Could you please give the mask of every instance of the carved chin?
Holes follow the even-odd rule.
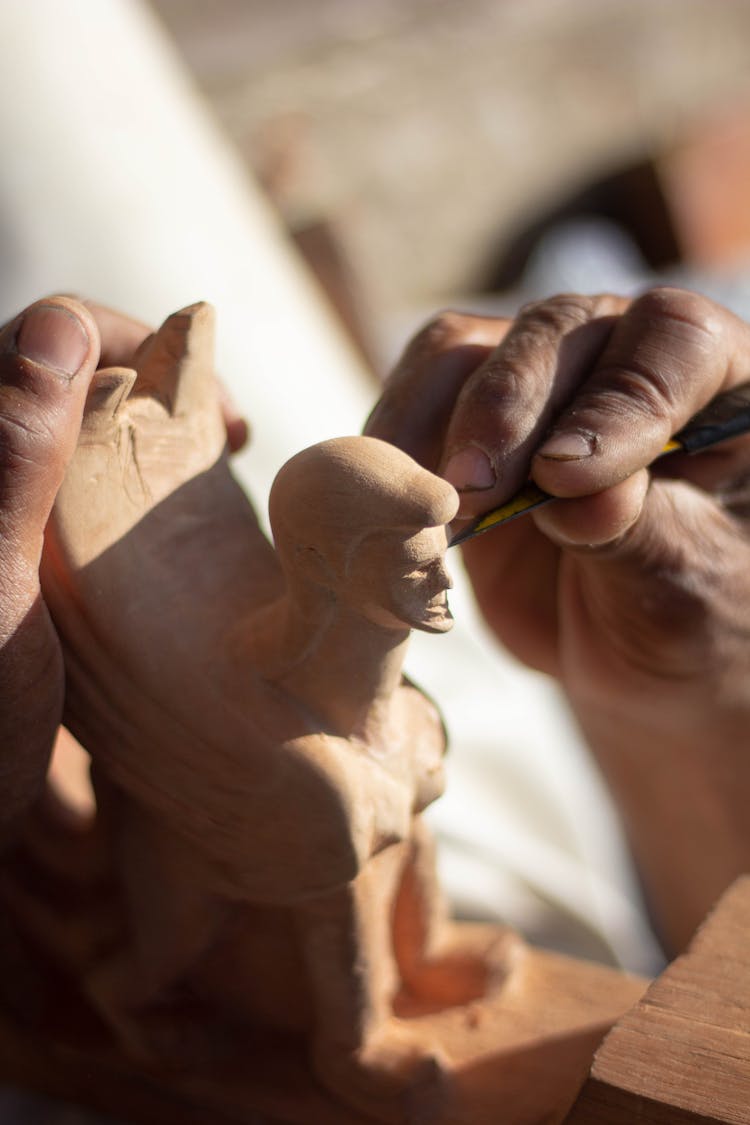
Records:
[[[417,627],[423,631],[433,633],[443,633],[448,631],[452,628],[454,619],[450,610],[446,603],[429,609]]]

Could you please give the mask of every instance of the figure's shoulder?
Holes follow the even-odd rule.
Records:
[[[425,734],[430,733],[441,740],[444,746],[447,742],[447,731],[442,714],[438,706],[431,696],[413,682],[405,673],[398,693],[399,711],[412,722],[423,725]]]

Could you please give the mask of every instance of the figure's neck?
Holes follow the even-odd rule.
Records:
[[[301,703],[330,729],[343,737],[358,737],[367,741],[386,720],[390,699],[400,684],[409,630],[387,630],[339,606],[326,625],[309,625],[287,605],[275,644],[275,654],[268,671],[275,682]]]

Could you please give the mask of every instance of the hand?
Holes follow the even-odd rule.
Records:
[[[616,297],[558,297],[524,309],[514,322],[448,315],[434,323],[411,344],[368,423],[367,432],[393,441],[460,488],[463,517],[473,517],[506,500],[530,477],[561,501],[466,544],[464,556],[482,611],[498,635],[521,659],[558,677],[568,693],[623,811],[650,895],[662,905],[679,863],[694,861],[694,894],[662,923],[674,944],[681,944],[723,883],[750,861],[750,845],[737,802],[750,796],[750,778],[739,751],[750,722],[750,551],[743,514],[750,442],[744,437],[695,458],[672,457],[649,469],[668,438],[718,392],[750,379],[750,330],[741,320],[696,294],[662,288],[631,303]]]
[[[0,838],[8,837],[40,790],[63,708],[63,667],[59,642],[40,592],[39,571],[45,528],[54,501],[77,442],[88,389],[97,367],[127,366],[149,333],[147,326],[104,307],[56,295],[33,304],[0,331]],[[246,426],[221,390],[228,444],[233,451],[245,444]]]
[[[88,387],[100,356],[100,334],[92,312],[68,298],[53,297],[31,306],[0,332],[0,709],[0,831],[7,835],[38,793],[63,709],[63,668],[59,644],[39,590],[39,567],[46,521],[77,440]]]

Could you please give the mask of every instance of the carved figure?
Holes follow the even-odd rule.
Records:
[[[456,492],[395,448],[371,438],[344,438],[312,447],[289,461],[276,478],[270,504],[275,553],[228,468],[213,378],[211,310],[203,304],[173,315],[135,356],[134,369],[101,371],[92,392],[76,456],[59,496],[49,534],[43,588],[64,643],[68,680],[67,725],[92,754],[98,817],[121,893],[125,924],[114,947],[102,949],[92,940],[73,971],[133,1065],[219,1114],[218,1107],[265,1109],[247,1069],[259,1037],[277,1036],[277,1058],[297,1036],[307,1043],[313,1073],[350,1112],[327,1120],[490,1122],[505,1105],[507,1122],[535,1121],[538,1108],[571,1101],[596,1040],[643,987],[609,972],[530,951],[507,929],[449,923],[438,887],[430,839],[418,815],[443,789],[444,731],[437,710],[401,673],[410,629],[442,632],[450,628],[445,525],[456,511]],[[496,1069],[507,1085],[501,1097],[484,1075],[472,1091],[470,1072],[495,1048],[511,1058],[526,1044],[572,1033],[545,1096],[527,1079],[523,1091],[509,1067]],[[208,1076],[202,1086],[172,1068],[188,1065]],[[549,1008],[550,982],[565,995]]]

